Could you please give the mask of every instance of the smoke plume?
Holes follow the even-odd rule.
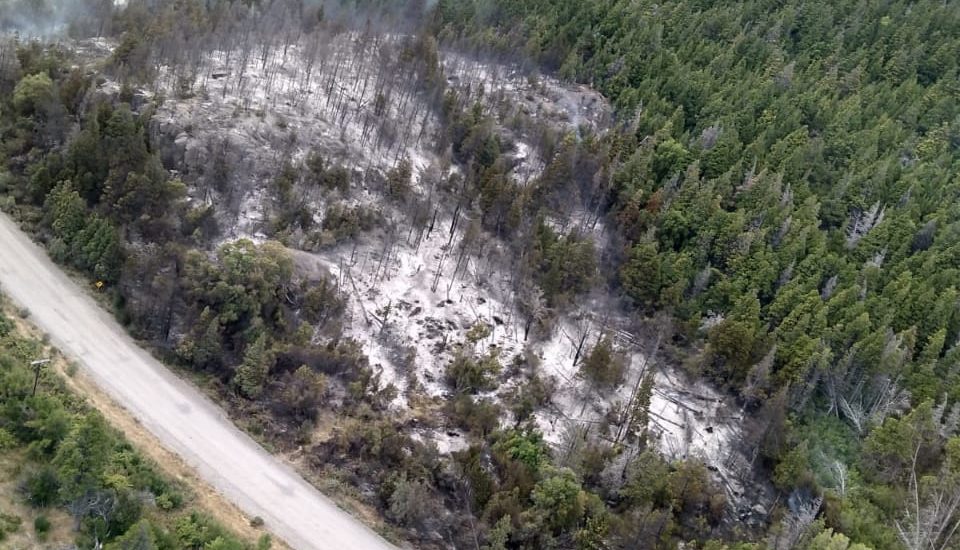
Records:
[[[48,39],[67,35],[78,37],[97,35],[103,32],[104,23],[108,21],[114,7],[114,0],[0,0],[0,32],[16,33],[26,38],[37,38]]]

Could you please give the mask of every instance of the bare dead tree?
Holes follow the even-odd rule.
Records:
[[[575,317],[575,335],[571,336],[571,343],[575,345],[575,351],[572,366],[576,367],[580,360],[585,343],[590,334],[592,326],[591,319],[581,311]]]
[[[881,358],[880,373],[869,373],[864,365],[856,364],[855,351],[849,350],[833,368],[827,370],[823,377],[825,392],[830,400],[830,412],[844,416],[859,433],[864,434],[868,426],[880,423],[889,415],[903,410],[909,406],[910,395],[906,390],[901,388],[899,377],[896,373],[901,372],[908,355],[903,347],[902,336],[889,332]]]
[[[747,376],[745,385],[742,394],[747,400],[755,404],[760,403],[767,397],[770,389],[770,379],[778,346],[773,345],[766,355],[755,365],[752,367]]]
[[[829,299],[832,295],[838,283],[838,275],[835,274],[825,283],[823,288],[821,291],[821,299],[825,301]]]
[[[837,490],[841,497],[845,495],[848,478],[847,468],[845,464],[838,460],[834,460],[832,464],[832,470],[836,473],[837,486]]]
[[[909,498],[905,505],[903,520],[894,522],[901,541],[908,550],[945,550],[950,547],[960,525],[960,481],[956,472],[951,472],[949,463],[943,466],[939,475],[934,479],[918,479],[917,464],[923,442],[919,442],[913,452],[908,491]]]
[[[448,251],[444,250],[439,258],[437,267],[435,271],[433,280],[431,284],[431,291],[436,292],[439,285],[439,282],[442,275],[442,271],[444,262],[447,256],[447,252]]]
[[[522,279],[520,289],[517,293],[517,303],[522,312],[527,315],[524,323],[523,340],[526,341],[529,336],[530,330],[535,322],[540,323],[544,321],[549,314],[549,310],[541,288],[526,279]],[[513,274],[516,275],[516,269]]]
[[[941,436],[945,439],[955,434],[960,426],[960,407],[955,402],[948,410],[947,405],[949,400],[945,394],[939,404],[934,407],[933,414],[935,422],[938,427]]]
[[[781,520],[779,532],[772,536],[770,540],[770,547],[774,550],[790,550],[795,548],[801,537],[816,518],[822,504],[822,497],[817,497],[791,504],[788,514]]]
[[[117,500],[115,494],[111,491],[93,490],[89,490],[70,503],[68,507],[75,520],[75,529],[79,530],[82,520],[88,517],[102,518],[104,525],[117,507]],[[105,537],[108,533],[101,534]]]
[[[848,395],[840,394],[836,396],[839,410],[860,434],[864,433],[868,426],[879,424],[889,415],[903,409],[909,405],[909,395],[907,391],[900,388],[898,384],[899,380],[882,377],[875,383],[876,389],[871,392],[867,389],[865,381],[861,380]]]
[[[883,221],[885,214],[885,207],[882,207],[878,201],[865,211],[859,212],[853,215],[850,222],[845,242],[846,247],[850,249],[854,248],[862,238],[866,236],[869,232]]]
[[[615,444],[630,436],[636,437],[641,443],[645,442],[650,418],[650,400],[652,395],[654,384],[653,367],[656,356],[659,351],[662,337],[662,333],[658,332],[655,342],[650,351],[644,355],[643,362],[640,368],[629,399],[624,408],[625,417],[621,418],[614,439]]]

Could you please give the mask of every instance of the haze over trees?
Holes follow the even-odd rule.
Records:
[[[5,207],[33,227],[56,259],[108,284],[117,314],[133,333],[212,385],[238,423],[282,451],[301,453],[308,468],[344,479],[417,545],[499,548],[672,548],[682,541],[699,548],[948,548],[957,543],[960,302],[960,164],[960,10],[946,2],[742,2],[551,0],[441,0],[437,2],[131,2],[70,33],[111,35],[117,43],[99,73],[77,65],[69,48],[0,41],[0,181]],[[418,350],[392,344],[393,327],[426,307],[385,300],[368,310],[357,284],[363,274],[387,289],[398,256],[440,234],[448,241],[430,261],[430,290],[451,308],[454,284],[490,256],[505,264],[519,321],[518,339],[535,341],[572,327],[574,374],[599,401],[617,401],[605,418],[572,430],[558,446],[548,443],[534,413],[555,407],[556,381],[539,376],[537,356],[490,347],[498,321],[434,328],[444,335],[434,353],[451,357],[429,382],[444,384],[444,395],[409,403],[369,354],[369,334],[391,347],[391,361],[414,370]],[[750,483],[778,496],[741,510],[729,481],[697,460],[667,460],[651,439],[651,399],[659,398],[651,373],[636,374],[605,319],[592,325],[576,313],[598,302],[657,336],[644,342],[646,358],[711,382],[745,410],[741,453],[749,457]],[[257,68],[258,94],[230,118],[267,121],[279,129],[257,149],[218,139],[176,157],[155,120],[156,112],[217,90],[223,97],[248,94],[248,67]],[[554,124],[522,96],[488,91],[485,83],[519,80],[536,90],[538,71],[599,89],[614,107],[608,131],[586,119]],[[296,142],[305,111],[339,127],[365,151],[340,156],[334,147]],[[262,180],[260,239],[231,239],[224,234],[249,205],[241,187]],[[457,85],[458,54],[510,64],[514,76],[490,76],[481,86]],[[442,455],[421,439],[417,421],[458,430],[466,444]],[[338,247],[349,251],[333,276],[305,267],[304,255]],[[409,157],[423,148],[441,159],[442,170]],[[289,83],[284,67],[293,57],[304,60]],[[205,71],[211,58],[231,71]],[[108,76],[116,91],[98,88]],[[321,430],[332,415],[338,429]]]

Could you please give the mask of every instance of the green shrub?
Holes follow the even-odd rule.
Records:
[[[21,114],[27,116],[35,114],[43,109],[52,102],[54,98],[53,89],[53,83],[47,74],[40,73],[32,75],[29,75],[22,78],[15,87],[13,97],[13,104],[15,109]]]
[[[0,313],[0,337],[4,337],[12,331],[14,326],[12,321],[1,312]]]
[[[581,373],[595,385],[599,387],[608,388],[614,387],[622,382],[626,365],[623,356],[614,349],[611,341],[608,337],[604,337],[586,356],[580,366]]]
[[[29,476],[24,485],[25,492],[28,502],[35,507],[45,507],[57,502],[60,485],[60,481],[55,469],[49,466],[44,466]]]
[[[50,530],[51,528],[51,524],[49,520],[44,515],[40,515],[35,518],[34,523],[34,528],[39,538],[43,539]]]
[[[496,387],[496,377],[502,369],[496,352],[494,351],[478,359],[469,356],[463,353],[458,353],[453,360],[447,367],[445,372],[447,381],[454,389],[461,393],[474,393],[491,390]]]
[[[14,533],[18,531],[22,522],[21,518],[15,515],[0,512],[0,540],[3,540],[6,533]]]
[[[368,231],[374,228],[380,219],[379,213],[361,205],[348,206],[341,203],[333,203],[326,208],[321,226],[324,231],[331,233],[336,242],[356,237],[362,232]]]
[[[10,449],[16,446],[17,442],[15,437],[6,429],[0,428],[0,450],[6,449]]]
[[[173,491],[167,491],[156,496],[156,505],[162,510],[168,511],[180,508],[183,504],[183,497],[179,492]]]
[[[216,547],[232,548],[240,545],[239,541],[212,518],[208,515],[193,511],[189,516],[182,517],[176,524],[175,529],[176,536],[182,547],[193,548],[199,548],[214,547],[213,543],[221,545]]]

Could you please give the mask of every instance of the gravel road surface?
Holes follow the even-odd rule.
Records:
[[[233,425],[224,412],[192,386],[178,377],[136,344],[119,324],[50,260],[42,248],[32,242],[9,217],[0,213],[0,289],[16,303],[29,309],[31,321],[51,336],[52,342],[68,356],[78,361],[98,384],[173,451],[180,455],[204,479],[249,515],[262,517],[268,529],[296,549],[337,550],[377,550],[394,548],[374,532],[344,511],[306,482],[290,467],[271,455]]]

